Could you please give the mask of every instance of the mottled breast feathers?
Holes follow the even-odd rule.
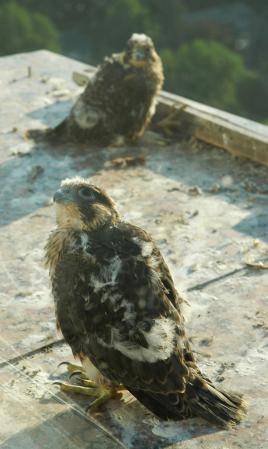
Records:
[[[156,54],[156,61],[148,64],[145,68],[140,68],[124,63],[123,54],[115,54],[104,60],[88,83],[83,93],[79,96],[71,110],[70,115],[53,130],[56,138],[62,136],[71,140],[90,141],[100,144],[110,143],[120,137],[126,139],[134,140],[143,134],[155,111],[156,101],[156,95],[160,92],[163,82],[163,74],[161,61]]]
[[[181,300],[174,287],[172,279],[159,251],[148,235],[143,231],[133,226],[121,223],[108,229],[104,233],[73,233],[70,245],[66,244],[56,268],[52,280],[58,322],[65,338],[71,346],[75,354],[86,354],[98,367],[105,366],[101,371],[103,375],[114,381],[122,383],[130,388],[135,388],[156,392],[183,392],[185,388],[185,378],[190,374],[184,360],[184,352],[187,347],[184,334],[183,320],[179,309]]]
[[[113,225],[108,225],[93,231],[71,231],[69,237],[57,231],[50,237],[47,249],[47,258],[52,260],[51,278],[56,309],[57,320],[66,341],[70,345],[75,356],[91,361],[105,378],[116,384],[122,384],[142,403],[155,414],[164,419],[178,419],[199,415],[222,426],[233,425],[241,421],[247,408],[240,395],[229,393],[215,387],[209,379],[202,375],[195,362],[189,342],[185,336],[181,305],[182,299],[175,289],[172,278],[160,252],[150,237],[140,228],[119,221]],[[55,248],[61,248],[57,258],[54,254]]]

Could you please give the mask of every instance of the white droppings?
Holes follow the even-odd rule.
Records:
[[[153,434],[161,438],[163,438],[167,440],[169,445],[173,443],[177,443],[180,441],[189,440],[193,437],[192,436],[190,429],[184,429],[184,427],[180,429],[179,436],[178,433],[178,426],[177,422],[171,421],[156,421],[158,422],[153,422],[152,431]],[[222,447],[221,449],[227,449],[223,447]],[[179,444],[175,444],[176,447]]]

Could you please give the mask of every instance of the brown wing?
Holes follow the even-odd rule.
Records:
[[[102,265],[92,274],[85,279],[84,286],[80,286],[81,292],[86,287],[91,298],[89,308],[84,318],[84,327],[87,331],[89,344],[84,343],[83,350],[106,376],[117,382],[123,383],[126,387],[132,390],[136,389],[156,393],[170,394],[184,392],[189,374],[189,368],[185,359],[185,351],[188,351],[188,343],[185,337],[182,314],[176,306],[179,301],[171,276],[159,251],[148,235],[138,228],[128,225],[122,225],[117,235],[107,237],[107,241],[101,240],[100,254],[105,254]],[[120,266],[116,280],[111,283],[100,284],[101,276],[111,270],[113,260]]]

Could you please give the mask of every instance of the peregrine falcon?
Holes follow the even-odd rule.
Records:
[[[124,388],[130,392],[148,409],[160,418],[177,420],[193,416],[201,416],[209,421],[225,427],[239,423],[246,411],[246,406],[240,395],[219,389],[201,373],[195,361],[189,341],[186,337],[182,312],[182,298],[175,288],[170,272],[158,248],[150,236],[141,228],[122,221],[113,201],[103,190],[91,184],[86,180],[78,177],[64,180],[54,195],[57,227],[50,235],[46,247],[46,264],[50,272],[58,326],[61,330],[75,357],[80,359],[84,370],[81,376],[82,386],[60,383],[63,391],[75,391],[97,397],[92,406],[92,410]]]
[[[48,138],[85,143],[89,142],[99,145],[106,145],[124,140],[134,141],[143,134],[155,111],[156,103],[156,96],[160,91],[164,78],[161,60],[156,52],[151,38],[143,34],[133,34],[127,42],[125,51],[105,58],[103,63],[99,66],[93,77],[89,81],[84,91],[78,98],[72,108],[68,117],[55,128],[47,130],[46,134]],[[34,130],[28,132],[29,137],[35,137]]]

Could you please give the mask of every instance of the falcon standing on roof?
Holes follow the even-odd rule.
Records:
[[[146,407],[160,418],[177,420],[187,417],[199,415],[219,425],[226,426],[238,423],[245,413],[245,404],[239,395],[228,393],[217,388],[198,369],[185,332],[181,308],[182,298],[176,290],[170,273],[159,250],[149,235],[142,229],[122,221],[111,198],[102,190],[81,178],[66,179],[54,196],[57,226],[50,236],[46,248],[46,264],[50,271],[58,325],[74,354],[82,362],[81,379],[82,385],[61,384],[62,390],[82,393],[96,397],[90,408],[95,409],[107,399],[114,396],[123,388],[127,389]],[[70,365],[68,370],[73,371],[76,366]]]
[[[143,134],[155,111],[156,103],[156,96],[160,91],[164,78],[161,60],[156,52],[151,38],[143,34],[133,34],[127,42],[125,51],[105,58],[103,63],[99,66],[95,74],[89,81],[84,91],[79,97],[72,108],[68,117],[54,129],[46,132],[48,137],[67,141],[86,142],[102,145],[119,142],[123,140],[134,141]],[[34,131],[27,134],[34,137]]]

